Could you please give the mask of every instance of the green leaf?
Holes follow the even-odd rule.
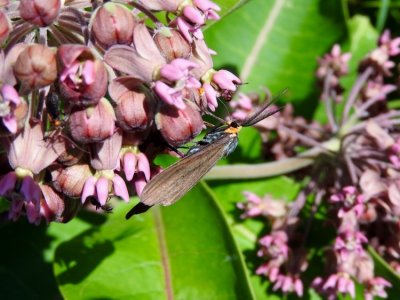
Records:
[[[0,255],[2,258],[0,269],[1,293],[0,291],[1,299],[35,299],[42,300],[59,298],[59,293],[55,279],[53,275],[51,263],[44,256],[42,250],[48,248],[53,239],[46,235],[46,225],[35,226],[28,223],[25,219],[15,223],[9,223],[0,227],[0,234],[3,240],[0,246]]]
[[[251,0],[215,0],[217,1],[212,1],[219,5],[221,9],[222,10],[218,13],[222,20],[222,18],[228,15],[234,11],[239,8],[246,3],[250,1]],[[216,23],[214,22],[210,22],[210,25],[207,26],[209,27]]]
[[[369,18],[364,16],[356,15],[348,22],[350,44],[350,48],[348,49],[352,54],[352,58],[350,62],[350,68],[352,71],[356,71],[359,62],[368,52],[377,47],[378,33],[375,29],[370,22]]]
[[[247,271],[257,299],[261,300],[266,299],[282,299],[275,294],[270,293],[269,284],[265,279],[255,274],[255,269],[263,262],[256,256],[257,241],[265,232],[265,223],[264,219],[248,219],[244,220],[240,219],[241,211],[235,206],[239,202],[243,202],[245,198],[242,193],[244,191],[250,191],[262,197],[267,193],[278,199],[285,201],[292,201],[298,193],[299,185],[290,179],[282,176],[274,178],[248,181],[211,182],[211,185],[217,199],[224,211],[229,224],[240,249],[244,254],[247,267]]]
[[[383,277],[387,280],[392,284],[392,288],[388,288],[387,290],[389,297],[388,299],[396,299],[396,295],[399,295],[400,291],[400,277],[398,273],[397,274],[395,270],[384,260],[385,259],[378,254],[372,247],[369,247],[368,250],[374,260],[375,266],[375,272],[377,276],[379,276]]]
[[[241,79],[248,84],[241,87],[243,91],[258,91],[262,85],[271,89],[274,93],[288,87],[291,100],[301,100],[310,95],[315,95],[315,79],[310,75],[315,72],[317,64],[316,58],[326,52],[331,47],[333,43],[344,37],[346,29],[340,1],[312,0],[301,1],[289,0],[276,0],[272,1],[258,0],[253,0],[223,19],[206,31],[206,40],[209,47],[222,54],[214,57],[215,68],[228,68],[240,74]]]
[[[124,216],[132,204],[127,205],[119,204],[103,226],[93,226],[81,234],[62,244],[57,248],[54,268],[63,296],[68,299],[172,299],[254,299],[246,276],[242,259],[220,209],[204,185],[199,185],[173,206],[164,208],[155,207],[145,214],[138,215],[126,222]]]

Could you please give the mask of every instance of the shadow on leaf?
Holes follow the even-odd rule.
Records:
[[[82,281],[100,264],[102,260],[109,256],[114,250],[113,242],[109,240],[100,241],[97,237],[98,229],[90,229],[69,241],[63,243],[57,248],[55,256],[56,263],[65,270],[57,276],[57,280],[61,285],[71,283],[75,284]]]

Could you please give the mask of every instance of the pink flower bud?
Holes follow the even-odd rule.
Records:
[[[143,86],[141,82],[129,77],[120,77],[113,81],[109,86],[109,94],[116,104],[115,111],[118,125],[124,130],[128,131],[135,130],[144,130],[152,125],[154,117],[154,105],[155,101],[150,92]]]
[[[47,223],[52,222],[66,223],[70,221],[76,214],[81,207],[81,202],[76,199],[68,198],[57,192],[54,189],[47,185],[41,185],[41,189],[43,194],[40,204],[40,212],[47,222]]]
[[[215,73],[213,77],[213,81],[223,90],[236,91],[238,83],[239,84],[241,84],[241,80],[236,76],[230,72],[225,70],[220,70]]]
[[[37,26],[41,27],[45,27],[51,25],[58,16],[61,6],[61,0],[21,0],[19,8],[21,18],[30,23]]]
[[[60,89],[62,95],[70,104],[80,106],[86,106],[95,104],[105,95],[107,88],[107,73],[103,62],[95,58],[89,48],[79,45],[63,45],[58,48],[58,56],[61,62]]]
[[[50,48],[39,44],[33,44],[26,47],[19,55],[14,66],[14,73],[18,80],[26,87],[30,89],[40,88],[51,84],[57,77],[57,68],[55,51]]]
[[[184,7],[182,11],[182,15],[192,23],[198,25],[203,25],[205,24],[205,20],[204,16],[199,10],[192,6],[188,5]]]
[[[192,103],[187,103],[185,109],[177,109],[176,107],[164,104],[161,107],[159,112],[156,117],[157,126],[165,140],[172,146],[178,146],[186,143],[191,140],[201,132],[203,125],[203,121],[199,112]]]
[[[106,98],[102,98],[96,106],[92,106],[82,110],[75,110],[70,114],[69,121],[69,125],[72,137],[76,141],[84,144],[102,141],[113,135],[115,128],[115,119],[116,121],[114,110]]]
[[[60,167],[56,169],[52,170],[51,174],[52,178],[52,182],[55,189],[69,197],[80,197],[85,181],[93,174],[88,164],[78,164],[73,166],[65,168]]]
[[[182,35],[179,31],[165,27],[161,30],[158,31],[154,37],[154,40],[162,55],[166,58],[167,62],[171,62],[173,60],[177,58],[183,58],[188,59],[191,54],[191,46]]]
[[[10,32],[12,28],[11,22],[10,21],[6,14],[2,11],[0,11],[0,45],[2,45],[8,37]]]
[[[97,42],[105,48],[107,48],[115,44],[131,44],[133,37],[133,30],[136,22],[131,12],[125,7],[121,5],[109,2],[97,9],[91,21],[91,28]]]

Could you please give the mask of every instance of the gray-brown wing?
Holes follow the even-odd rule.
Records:
[[[142,203],[151,206],[156,204],[169,205],[177,201],[187,193],[224,155],[226,145],[231,137],[227,134],[211,144],[206,146],[198,152],[183,158],[159,174],[156,175],[145,187],[140,197]]]

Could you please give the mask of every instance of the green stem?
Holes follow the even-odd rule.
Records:
[[[327,152],[323,148],[336,152],[339,150],[340,144],[339,140],[334,138],[320,145],[323,147],[315,147],[300,154],[296,157],[289,158],[273,162],[257,164],[242,164],[219,166],[214,167],[205,177],[205,179],[210,180],[241,179],[250,179],[270,177],[286,174],[303,168],[309,166],[314,162],[316,157],[322,153]]]

